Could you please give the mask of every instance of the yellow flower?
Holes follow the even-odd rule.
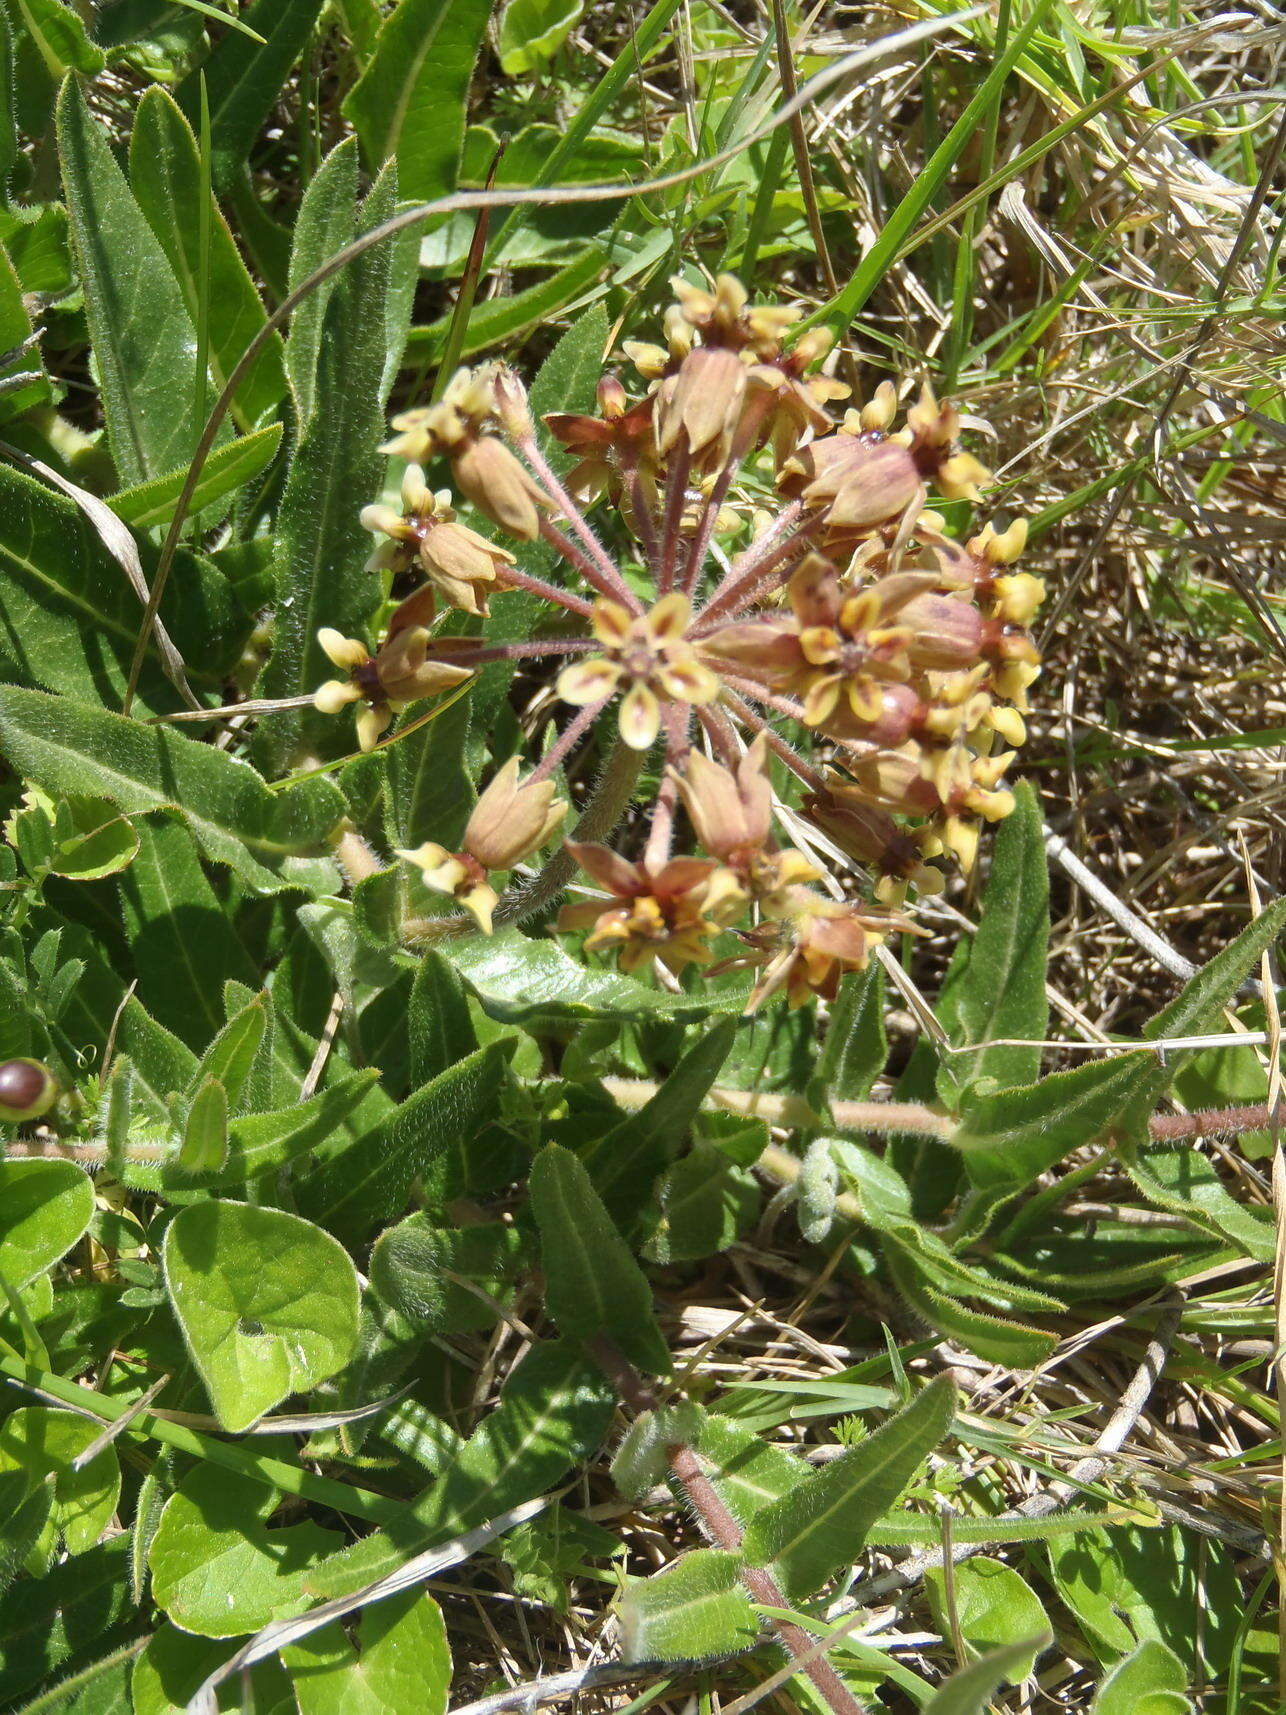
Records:
[[[620,688],[627,687],[619,716],[620,734],[628,746],[646,751],[659,735],[661,701],[706,705],[718,699],[721,687],[717,675],[702,663],[685,635],[692,616],[691,603],[680,592],[670,592],[646,614],[634,617],[624,606],[605,598],[596,602],[591,625],[604,653],[566,667],[558,680],[558,696],[570,703],[586,707],[611,696]]]

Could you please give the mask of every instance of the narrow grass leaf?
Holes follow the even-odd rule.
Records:
[[[1043,1634],[997,1649],[955,1672],[923,1707],[922,1715],[986,1715],[993,1694],[1023,1661],[1049,1643],[1050,1633]]]

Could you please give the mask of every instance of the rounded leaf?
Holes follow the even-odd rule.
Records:
[[[355,1353],[359,1321],[359,1286],[352,1261],[336,1239],[294,1214],[227,1201],[212,1201],[183,1208],[167,1230],[162,1259],[165,1282],[176,1315],[221,1425],[232,1432],[243,1431],[289,1394],[305,1391],[334,1375]]]
[[[0,1160],[0,1271],[15,1289],[25,1285],[58,1261],[86,1232],[94,1210],[93,1188],[86,1174],[72,1161],[37,1159]]]
[[[16,1408],[0,1425],[0,1471],[24,1470],[32,1487],[52,1476],[52,1497],[48,1526],[63,1538],[70,1554],[81,1554],[94,1546],[113,1517],[120,1497],[121,1477],[116,1450],[109,1444],[80,1470],[73,1470],[72,1462],[99,1437],[102,1425],[79,1414],[42,1406]]]

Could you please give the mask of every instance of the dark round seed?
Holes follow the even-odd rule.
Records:
[[[40,1062],[27,1058],[16,1058],[0,1064],[0,1120],[12,1123],[33,1119],[48,1111],[58,1094],[57,1084],[47,1068]]]

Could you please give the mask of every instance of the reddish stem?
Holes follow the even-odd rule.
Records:
[[[770,749],[802,780],[816,790],[823,790],[825,786],[824,777],[798,754],[784,739],[737,694],[725,686],[723,702],[757,734],[762,732]]]
[[[793,551],[801,538],[811,531],[813,520],[797,531],[793,528],[804,510],[802,501],[796,500],[784,508],[772,525],[735,560],[713,593],[707,606],[697,617],[697,625],[703,628],[714,617],[734,610],[767,577],[768,573]]]
[[[529,573],[521,571],[514,567],[506,567],[503,575],[502,588],[514,587],[538,596],[582,617],[591,617],[593,613],[593,604],[578,594],[564,590]]]
[[[554,743],[532,771],[527,784],[535,783],[550,776],[590,728],[610,699],[605,698],[580,708]]]
[[[576,568],[591,586],[606,598],[626,606],[636,615],[643,611],[640,602],[618,577],[607,578],[596,565],[562,530],[543,514],[540,520],[541,537],[570,564]]]
[[[667,593],[675,584],[683,510],[691,467],[691,460],[686,430],[682,430],[671,458],[667,482],[665,510],[657,587],[659,595]]]
[[[604,592],[628,604],[632,598],[624,580],[579,507],[568,493],[530,434],[516,437],[515,444],[550,495],[557,503],[576,534],[580,537],[590,561],[594,564],[603,582],[591,581]]]

